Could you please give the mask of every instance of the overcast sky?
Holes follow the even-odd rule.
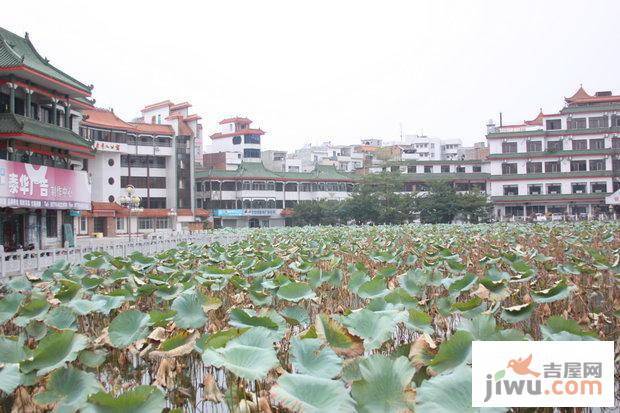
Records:
[[[235,115],[247,116],[267,132],[263,147],[292,150],[308,142],[356,143],[363,137],[399,138],[401,124],[405,133],[421,133],[440,138],[461,138],[467,145],[484,139],[486,121],[502,110],[506,124],[534,118],[539,107],[552,114],[562,107],[563,97],[572,94],[581,83],[590,92],[609,89],[620,94],[620,30],[618,24],[620,0],[575,1],[371,1],[209,1],[71,1],[15,1],[2,6],[0,25],[19,34],[28,31],[37,49],[54,64],[85,83],[95,85],[93,96],[100,107],[110,107],[127,120],[137,116],[143,105],[163,100],[190,101],[202,119],[208,136],[216,130],[218,120]]]

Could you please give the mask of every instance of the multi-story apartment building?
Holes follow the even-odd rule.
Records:
[[[541,111],[535,119],[514,125],[488,125],[488,133],[490,174],[490,194],[498,217],[512,216],[521,217],[539,213],[551,213],[577,215],[589,215],[608,212],[609,206],[605,204],[605,198],[620,187],[620,97],[601,91],[592,96],[580,88],[574,95],[565,99],[566,106],[557,113],[545,114]]]
[[[191,143],[200,130],[196,125],[198,117],[185,114],[175,114],[175,107],[182,106],[182,110],[187,109],[189,104],[177,105],[166,105],[151,107],[142,113],[171,108],[167,115],[158,112],[153,119],[147,116],[153,123],[123,121],[110,110],[94,108],[85,110],[80,132],[83,137],[92,142],[96,151],[95,159],[88,165],[92,184],[92,210],[81,217],[79,232],[82,236],[97,233],[107,236],[163,230],[181,229],[208,216],[205,210],[192,210],[193,185],[190,185],[194,168]],[[128,210],[117,203],[126,193],[126,188],[130,185],[135,188],[135,194],[141,197],[141,210],[129,217]]]
[[[364,163],[365,154],[357,150],[357,145],[334,145],[330,142],[325,142],[320,145],[315,146],[307,145],[295,151],[293,157],[301,160],[302,171],[312,171],[316,165],[333,166],[339,171],[348,172],[352,172],[363,167]]]
[[[0,244],[6,251],[21,248],[45,248],[73,244],[76,219],[80,212],[90,209],[91,189],[89,178],[85,170],[94,157],[92,143],[77,135],[82,109],[91,107],[87,99],[91,94],[92,86],[88,86],[55,67],[38,53],[27,34],[23,38],[0,27]]]
[[[414,192],[423,193],[427,191],[430,183],[435,181],[446,181],[453,185],[457,191],[461,192],[474,191],[479,191],[485,194],[488,190],[489,170],[489,165],[483,160],[463,160],[459,161],[445,160],[440,161],[412,161],[388,162],[382,165],[370,167],[369,173],[380,173],[385,172],[398,173],[403,185],[403,192]]]

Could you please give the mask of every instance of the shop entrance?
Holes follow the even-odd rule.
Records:
[[[107,232],[106,217],[95,217],[94,220],[94,224],[93,228],[95,233],[102,233],[105,238],[108,235]]]
[[[10,209],[3,209],[0,218],[0,240],[6,252],[14,251],[22,247],[24,242],[24,214],[13,214]]]
[[[258,219],[256,218],[250,218],[249,221],[249,227],[252,228],[260,228],[260,223]]]

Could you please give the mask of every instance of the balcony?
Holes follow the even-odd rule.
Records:
[[[3,138],[9,139],[13,138],[34,143],[68,150],[90,155],[92,154],[92,142],[86,140],[69,129],[55,125],[38,121],[29,117],[8,113],[0,113],[0,132]]]

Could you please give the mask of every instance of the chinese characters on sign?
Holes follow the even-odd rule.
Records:
[[[2,160],[0,160],[0,207],[46,208],[53,209],[77,209],[86,210],[90,209],[90,185],[86,172],[69,170]]]

